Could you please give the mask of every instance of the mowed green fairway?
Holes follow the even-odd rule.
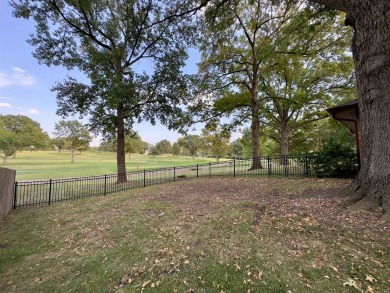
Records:
[[[71,156],[70,152],[45,151],[29,152],[18,152],[16,159],[9,157],[7,165],[2,165],[2,167],[13,169],[17,171],[16,180],[19,181],[27,180],[50,179],[89,176],[111,174],[116,173],[116,153],[93,151],[88,151],[81,153],[75,152],[75,162],[71,164]],[[168,155],[155,157],[142,154],[131,154],[130,160],[126,154],[126,168],[128,172],[137,171],[137,165],[140,170],[158,168],[199,164],[215,161],[215,159],[186,157],[182,156],[178,157]]]

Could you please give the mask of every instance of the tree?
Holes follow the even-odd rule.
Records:
[[[309,124],[307,124],[293,132],[290,138],[290,150],[292,154],[301,154],[311,152],[318,152],[324,145],[328,141],[332,140],[343,147],[343,148],[356,149],[356,139],[354,134],[353,134],[340,122],[329,117]]]
[[[240,139],[236,139],[235,141],[231,142],[229,146],[229,150],[228,155],[231,157],[235,158],[239,158],[243,157],[243,147],[240,141]]]
[[[203,148],[210,151],[212,156],[216,157],[217,162],[219,162],[219,159],[227,154],[230,140],[230,135],[229,131],[225,128],[218,127],[217,123],[209,123],[206,127],[202,129],[201,144]]]
[[[102,141],[99,146],[98,148],[100,151],[109,152],[115,152],[116,150],[116,145],[115,140],[111,139],[111,140]]]
[[[61,121],[55,124],[55,129],[54,134],[57,139],[62,139],[70,146],[71,150],[71,163],[74,163],[74,150],[77,149],[88,147],[88,146],[92,139],[88,131],[80,122],[76,120],[70,121],[61,120]]]
[[[260,156],[265,156],[274,155],[278,154],[278,147],[277,143],[273,140],[267,137],[264,132],[259,136],[260,142],[258,143],[262,145]],[[251,157],[252,149],[252,143],[251,130],[248,128],[244,128],[246,129],[243,129],[241,138],[239,138],[239,141],[242,147],[242,153],[243,157]]]
[[[164,139],[157,143],[155,146],[159,151],[160,154],[168,154],[172,153],[172,148],[171,144],[168,140]]]
[[[57,94],[58,114],[64,117],[78,113],[82,116],[86,115],[90,117],[89,128],[95,132],[101,132],[104,137],[117,137],[117,162],[118,182],[126,182],[125,151],[125,139],[126,129],[130,130],[134,121],[149,120],[153,125],[158,118],[162,123],[173,127],[180,118],[182,110],[180,104],[187,96],[187,76],[180,71],[187,57],[186,46],[194,32],[189,13],[194,10],[179,1],[163,0],[145,0],[129,1],[107,0],[85,1],[45,0],[31,1],[30,0],[11,1],[15,17],[32,18],[37,24],[35,33],[28,42],[35,47],[34,57],[48,66],[63,66],[69,69],[80,69],[89,80],[88,84],[71,77],[53,87]],[[135,68],[149,63],[154,69],[137,73]]]
[[[154,156],[160,155],[159,149],[154,146],[153,146],[149,149],[149,153],[147,154]]]
[[[66,143],[65,139],[59,138],[52,138],[51,141],[52,145],[57,149],[58,149],[58,153],[60,153],[63,148],[64,148]]]
[[[197,155],[201,140],[199,135],[186,135],[185,137],[181,138],[178,139],[178,143],[179,145],[187,150],[189,155],[194,159],[196,155]]]
[[[42,130],[39,123],[34,121],[28,117],[23,115],[0,115],[0,121],[2,125],[3,129],[7,130],[14,134],[13,143],[13,155],[15,159],[17,151],[27,147],[33,146],[36,148],[40,148],[45,146],[49,140],[49,136]]]
[[[178,142],[176,142],[172,144],[172,154],[175,156],[180,156],[181,154],[181,148]]]
[[[390,147],[389,142],[390,138],[390,41],[388,27],[390,27],[390,18],[385,12],[390,11],[390,1],[353,0],[349,1],[339,0],[310,0],[314,2],[326,5],[331,8],[346,12],[346,24],[352,26],[354,30],[352,49],[357,80],[360,116],[362,127],[362,159],[360,172],[353,184],[350,192],[359,200],[358,206],[381,206],[386,213],[383,219],[390,219]]]
[[[3,158],[3,164],[5,165],[7,164],[7,160],[9,156],[13,155],[14,151],[15,138],[15,134],[7,130],[2,127],[0,127],[0,157]]]
[[[195,112],[199,108],[206,107],[205,116],[216,116],[222,114],[234,116],[232,125],[241,125],[248,120],[251,125],[252,149],[252,169],[262,168],[260,160],[256,159],[260,154],[260,114],[265,102],[273,98],[264,89],[264,81],[268,73],[278,66],[282,68],[284,64],[279,65],[278,54],[285,54],[287,61],[299,48],[299,53],[308,56],[312,56],[313,52],[321,49],[317,36],[325,36],[317,31],[323,28],[312,25],[313,42],[305,42],[303,37],[309,29],[299,32],[305,27],[328,14],[322,10],[313,10],[305,4],[305,0],[263,0],[247,1],[230,1],[220,9],[213,6],[205,12],[205,36],[202,43],[201,48],[203,54],[200,69],[206,81],[201,80],[207,90],[212,93],[211,99],[215,101],[210,103],[210,96],[202,95],[199,101],[194,106]],[[294,40],[297,34],[301,34],[299,40]]]
[[[276,65],[261,75],[261,91],[271,98],[266,100],[263,110],[263,123],[274,129],[276,133],[271,137],[280,144],[280,153],[283,157],[289,154],[289,140],[295,131],[310,123],[327,117],[325,110],[337,101],[339,102],[346,97],[355,97],[356,93],[353,75],[353,61],[347,52],[351,34],[348,29],[337,30],[337,26],[341,23],[341,15],[325,12],[320,19],[318,14],[312,21],[311,25],[296,34],[288,34],[285,41],[274,45],[278,53],[268,61]],[[296,22],[301,22],[303,17],[310,17],[313,11],[304,12],[302,17],[297,17]],[[307,40],[302,40],[303,36]]]
[[[129,160],[130,158],[130,154],[133,153],[142,153],[144,149],[144,143],[141,139],[141,138],[138,134],[134,132],[134,133],[126,137],[125,142],[125,150],[129,155]]]

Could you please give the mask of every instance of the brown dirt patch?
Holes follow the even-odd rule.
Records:
[[[341,224],[347,227],[364,231],[379,232],[390,228],[380,221],[381,211],[348,211],[348,198],[344,196],[342,191],[349,185],[350,180],[330,179],[286,179],[264,178],[205,178],[185,180],[174,183],[170,183],[154,186],[155,192],[138,190],[136,197],[136,201],[160,201],[174,204],[178,211],[185,214],[194,216],[199,215],[203,216],[217,212],[221,207],[242,205],[243,211],[250,211],[254,213],[255,223],[265,214],[272,217],[280,217],[285,218],[298,216],[305,220],[330,228],[335,225]]]

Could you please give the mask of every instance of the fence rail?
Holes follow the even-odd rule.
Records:
[[[291,156],[271,156],[252,159],[236,159],[220,162],[154,169],[148,169],[120,174],[120,178],[126,177],[123,183],[118,183],[118,174],[109,174],[98,176],[58,179],[15,182],[14,197],[14,208],[41,205],[49,205],[59,202],[95,196],[104,196],[111,193],[168,182],[174,182],[192,178],[219,176],[245,176],[302,177],[334,177],[351,178],[355,177],[358,171],[358,167],[356,153],[342,155],[343,159],[329,164],[320,160],[317,154],[310,154]],[[258,165],[259,162],[262,168],[256,169],[251,169],[252,165]]]

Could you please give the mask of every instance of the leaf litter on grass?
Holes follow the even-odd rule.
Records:
[[[55,259],[59,263],[51,268],[63,274],[62,281],[45,275],[46,270],[42,270],[33,280],[43,280],[29,285],[30,292],[42,291],[45,285],[56,282],[69,286],[65,279],[69,268],[60,264],[68,261],[74,268],[74,288],[81,290],[88,284],[98,291],[121,290],[127,292],[153,290],[160,292],[244,292],[356,292],[356,288],[370,292],[384,292],[389,286],[389,227],[378,221],[379,214],[375,212],[350,212],[344,208],[345,198],[341,196],[341,191],[349,182],[345,180],[224,178],[196,179],[154,186],[99,199],[91,199],[64,205],[69,210],[61,215],[60,205],[54,206],[56,213],[41,220],[53,223],[42,229],[46,241],[53,242],[53,250],[40,255]],[[30,259],[31,265],[39,259],[38,255]],[[11,275],[6,275],[10,281],[15,282]],[[99,259],[99,265],[95,268],[95,259]]]

